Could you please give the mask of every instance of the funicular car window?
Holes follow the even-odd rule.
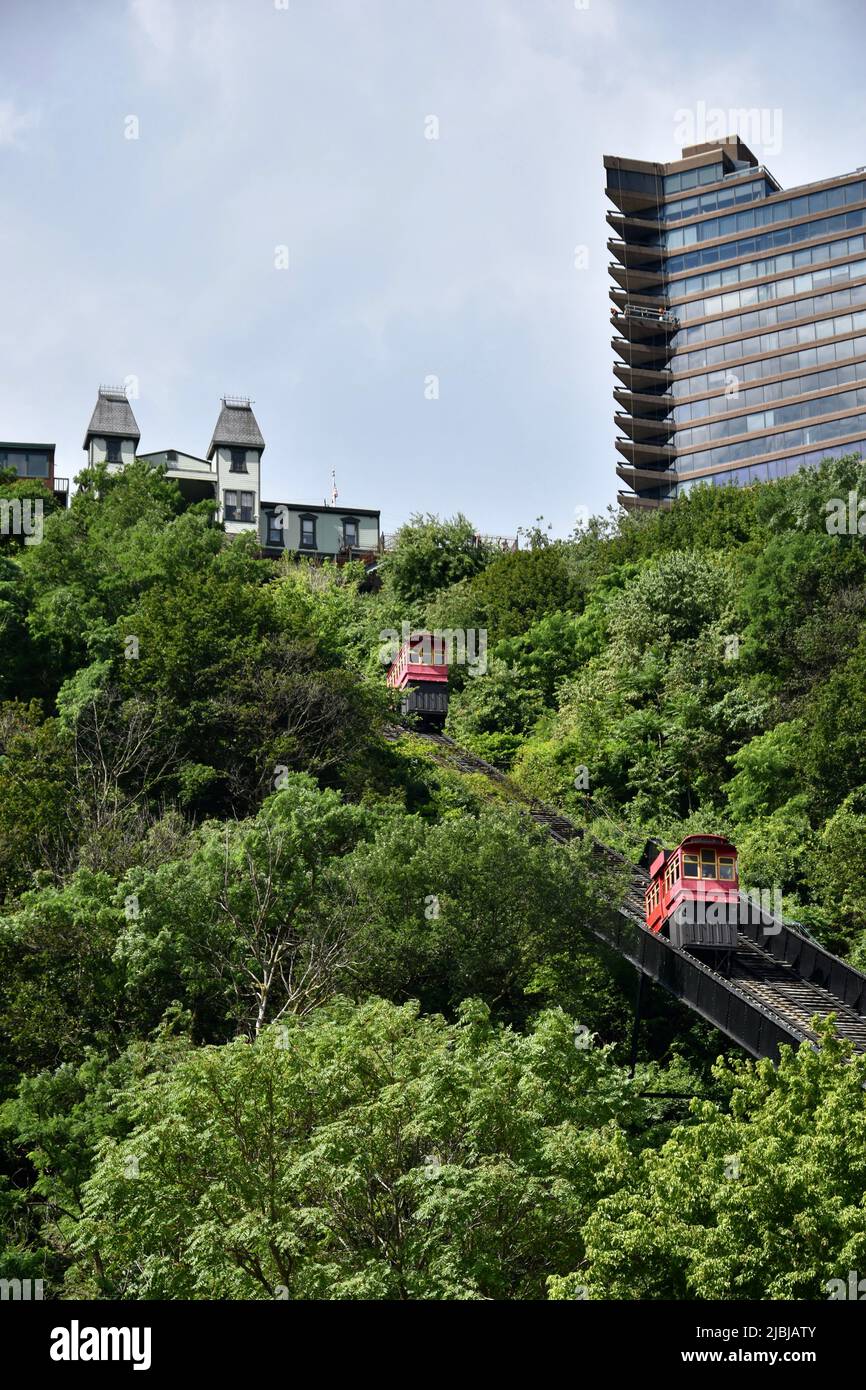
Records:
[[[695,853],[684,853],[683,858],[683,876],[687,878],[695,878],[699,877],[698,864],[698,855]]]
[[[719,856],[719,880],[733,880],[734,876],[734,861],[732,857]]]
[[[714,851],[710,850],[701,850],[701,876],[705,879],[715,879],[717,876],[716,856]]]

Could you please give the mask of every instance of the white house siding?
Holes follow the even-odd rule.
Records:
[[[90,440],[89,461],[91,465],[106,461],[107,452],[107,439],[95,437]],[[122,467],[133,462],[135,457],[135,444],[133,440],[123,439],[121,443],[121,460],[119,464],[108,465],[112,467]]]
[[[260,512],[260,451],[256,449],[245,449],[246,472],[231,472],[231,447],[221,445],[214,450],[213,457],[217,472],[220,515],[227,533],[232,534],[240,534],[257,529]],[[234,521],[226,521],[224,517],[224,495],[226,491],[254,493],[253,521],[249,523]]]

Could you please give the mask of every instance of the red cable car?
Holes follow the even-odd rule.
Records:
[[[662,851],[650,866],[650,882],[644,897],[646,927],[654,933],[667,935],[673,944],[690,950],[729,951],[737,945],[740,900],[736,848],[723,837],[715,835],[690,835],[673,851]]]
[[[402,692],[401,713],[419,714],[422,727],[443,728],[448,706],[448,680],[447,647],[443,637],[428,631],[418,631],[411,634],[388,669],[386,680],[389,686]]]

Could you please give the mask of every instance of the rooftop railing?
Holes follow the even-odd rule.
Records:
[[[510,537],[476,534],[471,537],[469,543],[474,548],[486,546],[506,552],[519,550],[518,537]],[[382,532],[380,539],[379,551],[388,551],[394,549],[400,532],[386,533]]]

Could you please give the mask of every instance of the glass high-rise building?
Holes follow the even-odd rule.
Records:
[[[663,164],[606,156],[607,194],[617,210],[609,213],[615,365],[617,473],[625,485],[618,498],[628,509],[664,506],[699,483],[742,484],[783,476],[827,456],[866,452],[866,168],[785,191],[738,138],[685,148],[679,161]]]

